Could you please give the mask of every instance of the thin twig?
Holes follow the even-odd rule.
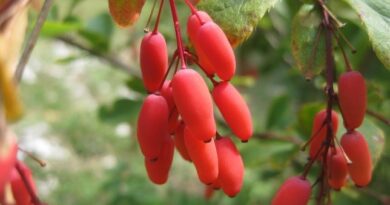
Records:
[[[268,140],[272,140],[283,141],[290,142],[296,145],[300,145],[299,146],[303,143],[303,141],[297,138],[290,136],[280,136],[274,133],[270,132],[265,132],[261,133],[254,133],[253,138],[255,139]]]
[[[387,125],[390,126],[390,119],[389,119],[382,115],[374,111],[368,109],[367,108],[366,113],[369,115],[377,119]]]
[[[112,65],[113,65],[113,67],[134,76],[140,76],[140,74],[133,69],[132,69],[127,65],[116,58],[113,57],[107,54],[102,53],[95,50],[91,48],[85,46],[77,42],[71,38],[63,36],[62,36],[55,38],[58,40],[69,45],[77,48],[88,53],[89,54],[97,57]]]
[[[41,10],[37,21],[32,32],[25,48],[24,49],[23,53],[16,70],[15,73],[14,78],[15,83],[19,83],[22,77],[24,70],[25,67],[34,48],[38,38],[43,25],[47,17],[49,11],[51,7],[53,0],[45,0],[44,4]]]

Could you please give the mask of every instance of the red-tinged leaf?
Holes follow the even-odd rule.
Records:
[[[115,21],[119,26],[125,27],[130,26],[135,23],[139,16],[143,7],[145,0],[109,0],[109,8],[111,15]]]

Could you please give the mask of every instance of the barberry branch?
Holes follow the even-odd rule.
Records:
[[[80,43],[69,37],[63,36],[62,36],[55,38],[58,40],[62,42],[86,52],[89,54],[98,58],[113,66],[113,68],[120,70],[130,75],[131,75],[139,77],[140,75],[135,69],[131,69],[131,67],[118,59],[108,54],[103,53],[96,50],[88,47]]]
[[[19,83],[21,79],[26,65],[35,46],[39,36],[40,32],[50,10],[53,0],[45,0],[44,4],[39,14],[38,20],[37,20],[32,32],[23,51],[22,55],[17,66],[14,76],[14,79],[15,83]]]
[[[366,113],[369,115],[377,119],[387,125],[390,126],[390,119],[389,119],[382,115],[381,114],[369,109],[368,110],[367,108]]]

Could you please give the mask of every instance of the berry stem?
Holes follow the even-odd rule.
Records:
[[[25,154],[30,158],[36,162],[42,167],[44,167],[48,164],[46,162],[40,159],[34,155],[32,153],[27,151],[23,149],[19,146],[18,147],[19,151],[23,152]]]
[[[337,44],[339,47],[342,53],[346,68],[348,72],[351,71],[352,71],[352,67],[349,60],[343,47],[338,36],[336,34],[334,29],[335,29],[334,25],[332,31],[335,37]]]
[[[158,27],[160,22],[161,12],[162,14],[162,9],[164,4],[164,0],[161,0],[159,9],[157,17],[155,24],[154,31],[153,29],[153,34],[156,34],[158,31]]]
[[[149,27],[152,17],[154,13],[155,8],[158,0],[154,0],[151,11],[148,18],[146,25],[144,28],[144,32],[147,33],[149,32]]]
[[[41,203],[39,199],[35,193],[33,189],[31,184],[29,182],[21,165],[20,161],[17,161],[15,165],[15,167],[21,177],[24,184],[31,198],[32,202],[32,204],[37,205],[41,205]]]
[[[194,6],[189,0],[185,0],[185,2],[188,6],[190,9],[192,14],[195,14],[197,10]]]
[[[178,50],[181,63],[181,69],[185,69],[186,68],[186,64],[184,54],[184,50],[182,38],[180,28],[180,24],[178,18],[176,5],[174,0],[169,0],[173,21],[175,32],[177,43]]]

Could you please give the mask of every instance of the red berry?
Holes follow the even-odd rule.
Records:
[[[164,139],[162,151],[159,158],[155,161],[151,161],[147,159],[145,159],[145,165],[149,179],[154,183],[157,184],[165,184],[168,178],[171,165],[173,160],[174,152],[174,143],[171,137],[168,137]]]
[[[195,47],[197,52],[199,56],[205,56],[214,69],[216,73],[221,79],[225,81],[230,80],[233,76],[235,72],[236,66],[236,62],[234,52],[225,34],[219,26],[213,22],[210,21],[203,24],[198,30],[195,43],[197,43]]]
[[[225,137],[217,140],[215,142],[218,157],[219,171],[218,181],[223,189],[224,193],[231,197],[233,197],[239,193],[241,189],[243,183],[244,171],[244,165],[240,154],[236,147],[230,138]]]
[[[180,121],[179,123],[179,114],[176,108],[174,107],[170,112],[169,116],[168,125],[168,133],[170,134],[174,134],[174,133],[179,125]]]
[[[175,107],[172,91],[171,82],[170,80],[166,80],[163,84],[163,85],[161,89],[161,95],[166,99],[168,106],[168,107],[170,111]]]
[[[251,136],[252,136],[253,132],[253,128],[251,116],[250,111],[245,101],[235,87],[228,82],[222,82],[215,87],[212,93],[213,98],[216,104],[224,118],[227,123],[232,130],[235,135],[239,137],[243,141],[248,141]]]
[[[154,92],[158,90],[162,84],[168,68],[168,59],[167,46],[164,38],[162,34],[157,32],[157,33],[150,32],[145,35],[142,41],[140,51],[140,58],[141,70],[144,84],[146,88],[149,92]]]
[[[344,120],[344,124],[347,130],[352,130],[358,128],[362,123],[365,115],[367,98],[366,95],[366,87],[364,78],[359,72],[355,71],[351,71],[345,73],[340,76],[338,83],[339,93],[338,93],[340,108],[342,112]]]
[[[313,138],[310,144],[310,148],[309,155],[312,160],[316,155],[320,149],[326,138],[328,132],[327,131],[327,126],[326,124],[322,124],[326,121],[326,117],[327,113],[326,110],[321,110],[321,111],[317,113],[314,119],[312,131],[312,135],[311,137]],[[338,126],[338,116],[336,112],[332,110],[331,118],[332,122],[333,136],[334,137],[337,132]],[[322,153],[324,149],[323,148],[322,152],[318,154],[317,157],[321,156],[321,154]]]
[[[178,151],[184,160],[191,161],[191,159],[188,153],[187,149],[185,145],[184,138],[184,132],[185,126],[184,122],[180,122],[179,126],[177,128],[174,136],[175,146]]]
[[[287,179],[279,189],[272,201],[272,205],[307,205],[310,198],[311,192],[311,187],[310,182],[305,179],[301,177],[295,176],[288,179]]]
[[[350,175],[356,186],[363,187],[368,185],[371,180],[372,174],[372,162],[369,147],[364,137],[360,132],[356,131],[352,131],[352,132],[344,134],[341,139],[341,144],[347,156],[348,156],[352,163],[348,165],[348,170]]]
[[[328,182],[330,186],[331,187],[336,190],[340,190],[346,183],[348,174],[348,171],[347,162],[343,153],[341,149],[337,148],[337,149],[330,148],[328,152],[327,166],[328,170]]]
[[[17,150],[18,150],[17,146],[16,139],[14,136],[10,135],[6,135],[5,139],[0,144],[0,193],[2,193],[5,185],[10,178],[11,176],[11,172],[15,164],[16,160]]]
[[[186,127],[184,133],[184,139],[187,150],[194,164],[198,174],[199,180],[208,185],[212,184],[216,180],[218,176],[218,160],[216,148],[213,138],[211,138],[211,141],[207,143],[204,142],[195,137],[191,130]]]
[[[32,203],[32,199],[30,194],[21,176],[17,170],[18,169],[14,168],[11,174],[11,178],[10,182],[13,196],[17,205],[31,205]],[[21,170],[26,177],[27,178],[27,182],[31,187],[33,192],[36,193],[36,188],[33,179],[31,171],[26,165],[21,162],[17,162],[20,166]]]
[[[199,29],[202,24],[213,20],[211,18],[206,12],[202,11],[195,11],[197,12],[189,16],[187,23],[187,33],[190,41],[194,44],[195,44],[197,33]]]
[[[163,140],[168,136],[168,119],[169,115],[168,106],[165,99],[161,96],[152,94],[148,95],[143,104],[139,115],[138,122],[137,133],[138,139],[143,155],[149,160],[154,160],[158,158],[161,152]]]
[[[211,18],[206,12],[202,11],[196,11],[196,13],[191,15],[188,19],[187,26],[187,30],[188,36],[195,49],[198,56],[198,61],[202,68],[206,73],[208,75],[213,75],[215,72],[213,65],[212,66],[203,52],[199,52],[199,50],[197,47],[198,44],[196,40],[198,30],[202,24],[213,20]]]
[[[213,108],[212,99],[207,86],[202,77],[195,71],[191,69],[183,69],[176,73],[173,78],[172,83],[173,95],[175,103],[180,114],[187,127],[192,131],[197,138],[204,141],[208,141],[215,135],[216,131],[216,126],[213,113]]]

